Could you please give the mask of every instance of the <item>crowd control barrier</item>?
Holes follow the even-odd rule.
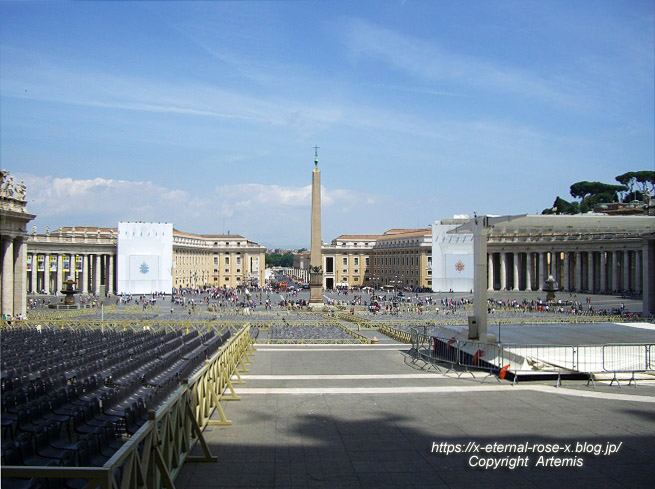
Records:
[[[491,371],[504,377],[506,372],[511,372],[516,383],[520,376],[542,373],[571,374],[575,373],[584,374],[592,381],[595,375],[603,373],[614,374],[610,386],[615,382],[619,385],[619,374],[630,374],[629,385],[636,382],[635,373],[655,373],[655,344],[554,345],[488,343],[471,340],[456,339],[455,332],[443,329],[436,334],[429,335],[422,333],[416,328],[410,328],[411,351],[418,358],[431,362],[447,363],[451,369],[458,367],[468,370],[472,368]]]

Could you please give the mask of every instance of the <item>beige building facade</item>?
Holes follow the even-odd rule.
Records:
[[[431,284],[431,228],[423,229],[391,229],[381,235],[342,235],[332,240],[331,244],[323,244],[322,249],[323,275],[323,287],[328,290],[341,287],[410,288],[429,288]],[[294,259],[294,268],[284,271],[303,281],[308,277],[308,264],[305,256],[299,254]]]
[[[173,288],[195,288],[207,285],[234,288],[240,286],[259,286],[264,284],[265,270],[265,256],[266,248],[240,235],[199,235],[173,230]]]
[[[432,232],[430,228],[420,229],[393,229],[388,231],[376,241],[371,253],[371,280],[376,287],[391,288],[400,290],[405,288],[416,289],[430,289],[432,285]]]
[[[64,280],[73,279],[79,291],[83,294],[103,295],[116,293],[117,275],[116,269],[117,243],[117,229],[93,227],[63,227],[51,232],[46,228],[46,233],[38,234],[35,228],[30,235],[25,234],[26,242],[25,290],[31,294],[53,295],[62,290]],[[240,235],[199,235],[173,230],[173,288],[197,288],[207,286],[236,287],[242,285],[257,286],[264,283],[265,248]]]
[[[324,288],[331,289],[342,287],[356,287],[371,286],[370,254],[374,247],[379,235],[343,235],[334,239],[330,245],[324,245],[322,249],[324,277]]]

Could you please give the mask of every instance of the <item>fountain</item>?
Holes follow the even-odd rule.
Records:
[[[546,286],[544,290],[547,292],[546,299],[547,302],[556,302],[556,298],[555,293],[558,289],[558,285],[556,281],[551,274],[546,281]]]
[[[75,290],[74,286],[76,283],[71,277],[69,279],[63,282],[64,288],[60,292],[64,294],[64,298],[63,303],[54,304],[50,305],[51,308],[62,309],[78,309],[80,305],[76,303],[74,295],[79,293],[79,290]]]

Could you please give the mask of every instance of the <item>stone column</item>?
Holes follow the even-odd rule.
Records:
[[[587,269],[588,274],[587,289],[590,293],[594,291],[594,252],[590,250],[587,254],[588,260],[588,271]]]
[[[571,291],[570,282],[570,259],[569,252],[565,250],[564,254],[563,273],[563,282],[562,286],[565,291]]]
[[[613,251],[612,254],[612,292],[617,292],[619,289],[619,271],[618,266],[619,260],[618,255],[618,251]]]
[[[642,290],[643,281],[642,266],[642,262],[643,258],[641,249],[635,252],[635,289],[636,293],[640,293]]]
[[[109,254],[111,255],[106,255],[106,285],[107,283],[106,292],[108,294],[113,294],[113,255]]]
[[[24,316],[26,315],[27,295],[27,290],[26,283],[27,279],[26,274],[26,263],[27,251],[26,238],[19,236],[14,242],[14,254],[13,258],[14,262],[14,285],[13,283],[14,297],[13,309],[15,315],[20,314]]]
[[[579,293],[582,289],[582,263],[581,252],[577,251],[575,254],[575,267],[576,265],[575,274],[575,290]]]
[[[43,287],[45,296],[50,294],[50,254],[45,252],[44,259],[44,278]]]
[[[63,287],[63,260],[62,258],[63,256],[60,252],[57,256],[57,260],[56,283],[56,287],[55,291],[57,295],[60,293]]]
[[[97,296],[100,292],[101,280],[101,257],[98,253],[95,256],[94,278],[94,292]]]
[[[538,252],[539,260],[539,266],[538,279],[537,290],[542,291],[544,287],[546,278],[545,274],[546,270],[546,262],[547,264],[546,256],[546,252]]]
[[[108,290],[108,255],[104,254],[101,257],[101,267],[100,284],[105,286],[105,295]],[[211,275],[206,269],[202,274],[206,274],[206,283],[213,283],[213,279],[210,279]]]
[[[600,284],[599,288],[601,293],[607,293],[607,273],[606,252],[601,250],[600,254],[599,263],[600,271],[599,269],[600,275]]]
[[[526,254],[526,290],[531,292],[532,288],[532,283],[533,261],[533,253],[529,251]]]
[[[624,250],[623,255],[623,291],[631,291],[630,277],[631,273],[630,260],[630,250]]]
[[[506,279],[507,257],[507,253],[501,251],[500,256],[500,290],[506,290],[507,286]]]
[[[30,292],[34,294],[38,293],[37,286],[37,276],[38,272],[37,259],[37,254],[33,253],[32,254],[32,263],[31,280]]]
[[[647,315],[655,313],[655,239],[644,239],[642,250],[642,265],[641,270],[643,278],[642,287],[642,305],[644,314]]]
[[[2,315],[14,315],[14,300],[13,296],[14,280],[13,276],[14,268],[14,261],[13,236],[7,236],[2,237],[2,282],[1,301]]]
[[[110,255],[104,255],[104,275],[105,293],[107,294],[111,293],[111,289],[109,287],[109,271],[110,273],[109,264]],[[208,282],[213,284],[213,275],[210,273],[208,273]]]
[[[514,291],[519,291],[519,267],[520,253],[515,252],[512,253],[513,263],[512,272],[513,270],[513,276],[512,278],[513,282],[512,286]]]
[[[89,262],[89,258],[88,254],[83,254],[82,270],[80,274],[82,283],[80,289],[82,294],[88,294],[88,271],[90,266]]]
[[[493,253],[489,253],[488,256],[488,265],[487,269],[488,275],[488,280],[487,282],[488,290],[491,291],[494,289],[494,276],[493,257]]]

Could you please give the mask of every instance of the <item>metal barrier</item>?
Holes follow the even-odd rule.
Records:
[[[331,325],[337,326],[355,339],[362,343],[367,344],[371,344],[371,339],[347,327],[338,320],[329,316],[330,315],[325,315],[324,318],[329,321]]]
[[[498,373],[511,371],[517,383],[519,375],[532,375],[540,373],[558,374],[558,385],[562,373],[585,373],[592,382],[594,373],[613,373],[613,378],[610,384],[619,383],[618,373],[631,373],[629,385],[636,382],[635,373],[655,371],[655,362],[652,354],[655,350],[655,344],[562,345],[535,345],[488,343],[469,340],[456,339],[455,332],[443,330],[429,336],[420,332],[415,328],[410,328],[410,335],[411,350],[417,358],[450,364],[451,368],[460,367],[466,370],[473,368]]]
[[[474,341],[457,341],[456,352],[457,350],[457,363],[460,367],[464,367],[467,371],[472,368],[483,370],[494,371],[500,368],[498,363],[502,363],[502,346],[494,343],[486,343]]]
[[[360,317],[360,316],[347,313],[337,313],[336,317],[341,320],[356,324],[358,329],[371,330],[378,330],[379,325],[373,323],[368,319]]]
[[[576,347],[569,345],[554,345],[536,344],[532,345],[512,344],[502,344],[500,359],[500,363],[504,366],[509,364],[509,370],[514,371],[540,371],[558,369],[577,370],[577,362]]]
[[[410,332],[396,329],[386,325],[381,325],[376,329],[382,333],[398,341],[405,343],[413,343],[411,330]]]
[[[221,401],[238,400],[232,384],[242,383],[239,373],[247,371],[246,367],[254,350],[250,334],[250,326],[246,325],[235,335],[196,373],[177,389],[167,402],[156,411],[148,411],[148,421],[101,467],[51,467],[29,466],[2,466],[2,477],[23,478],[71,478],[86,480],[85,489],[97,487],[104,489],[158,489],[162,487],[174,489],[174,480],[185,462],[214,462],[218,459],[211,454],[202,432],[207,425],[227,425],[231,423],[226,417],[221,405]],[[201,446],[203,455],[191,457],[190,452],[198,442]],[[214,411],[218,411],[219,419],[210,419]]]
[[[364,339],[368,341],[363,341],[355,338],[351,339],[329,339],[331,338],[323,339],[318,338],[316,339],[309,339],[299,338],[295,339],[289,338],[274,338],[266,340],[266,344],[275,344],[279,345],[286,344],[362,344],[367,342],[370,343],[370,339],[366,338]]]
[[[432,363],[436,360],[449,363],[453,369],[458,360],[456,350],[451,348],[452,342],[444,343],[438,338],[421,333],[415,328],[410,328],[409,339],[411,346],[410,352],[414,353],[415,357],[428,363]],[[388,332],[384,331],[384,333],[397,339],[400,339],[400,333],[405,333],[389,327],[392,331]],[[383,331],[382,327],[379,331]]]
[[[603,370],[614,374],[610,386],[616,381],[619,386],[620,385],[617,373],[632,373],[628,385],[631,385],[633,381],[636,385],[635,373],[640,372],[647,372],[649,364],[649,353],[652,345],[637,345],[615,344],[610,344],[602,346],[602,358]]]
[[[647,370],[648,360],[648,345],[605,344],[602,348],[602,354],[603,370],[614,372],[642,372]]]

